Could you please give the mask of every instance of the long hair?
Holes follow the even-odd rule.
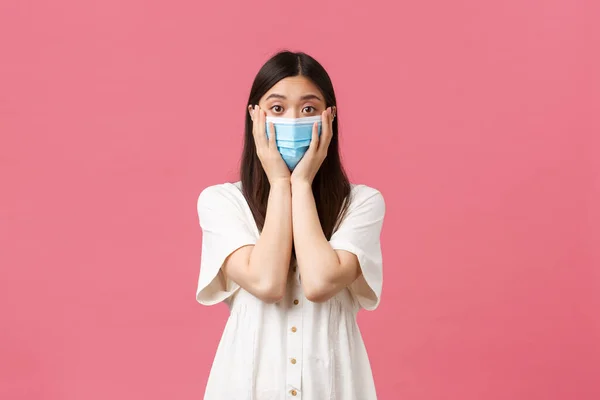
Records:
[[[333,121],[333,132],[327,155],[313,181],[312,187],[321,226],[328,241],[348,208],[348,199],[351,189],[351,185],[342,165],[339,152],[338,129],[339,112],[336,112],[336,117]],[[337,106],[332,83],[329,76],[323,67],[312,57],[302,52],[281,51],[268,60],[261,68],[257,74],[252,85],[247,105],[256,105],[264,94],[279,81],[287,77],[302,75],[310,79],[321,91],[324,96],[326,107]],[[244,145],[240,169],[243,195],[246,199],[259,230],[262,231],[265,221],[270,185],[267,176],[257,155],[253,134],[253,122],[247,110],[246,115]]]

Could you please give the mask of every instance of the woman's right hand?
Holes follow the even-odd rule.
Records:
[[[277,147],[276,140],[276,134],[274,126],[270,121],[270,137],[267,139],[265,126],[266,116],[265,112],[257,105],[255,105],[253,115],[253,135],[257,154],[270,183],[272,185],[280,181],[290,181],[291,174]]]

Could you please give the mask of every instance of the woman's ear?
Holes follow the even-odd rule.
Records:
[[[252,120],[253,120],[254,112],[254,107],[252,105],[248,105],[248,111],[250,115],[251,119]]]

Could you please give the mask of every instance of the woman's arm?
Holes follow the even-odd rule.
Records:
[[[315,201],[310,182],[303,180],[292,182],[292,205],[293,237],[297,261],[301,276],[301,281],[306,298],[314,302],[322,302],[328,300],[359,277],[361,272],[357,256],[347,251],[333,249],[323,232],[319,219]]]
[[[270,190],[265,223],[261,234],[255,245],[244,246],[232,253],[224,262],[223,271],[227,276],[251,294],[268,303],[278,302],[284,296],[291,255],[292,242],[291,189],[290,180],[283,179],[272,183]]]
[[[256,104],[253,108],[249,108],[253,122],[253,134],[258,156],[270,183],[270,189],[264,226],[259,239],[254,246],[244,246],[233,253],[224,261],[223,272],[231,279],[247,291],[264,301],[270,303],[278,302],[284,296],[291,255],[292,241],[291,196],[290,172],[278,151],[274,126],[270,123],[272,135],[267,139],[265,129],[266,113]]]
[[[345,250],[334,250],[325,236],[321,226],[312,189],[312,183],[316,174],[327,154],[332,135],[333,107],[329,107],[321,113],[322,123],[322,134],[319,138],[318,123],[314,124],[309,148],[299,163],[291,176],[292,190],[292,220],[294,245],[305,296],[311,301],[316,302],[326,301],[358,278],[361,273],[360,265],[357,256]]]

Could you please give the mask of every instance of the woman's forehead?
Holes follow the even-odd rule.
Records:
[[[276,99],[294,101],[307,101],[305,100],[323,101],[323,95],[317,86],[309,79],[303,76],[295,76],[282,79],[266,92],[262,99],[266,101],[268,99]]]

